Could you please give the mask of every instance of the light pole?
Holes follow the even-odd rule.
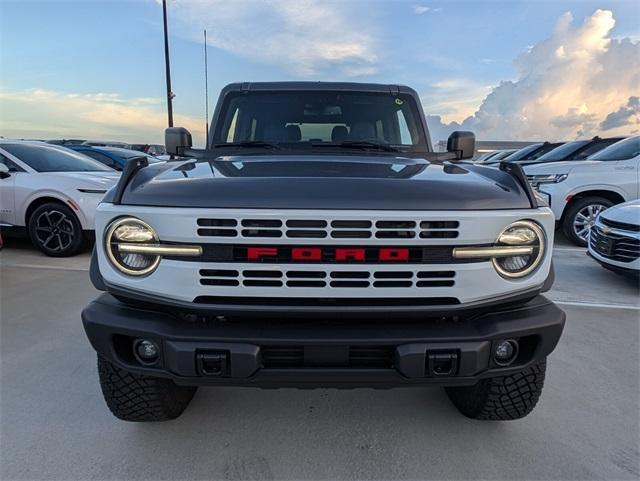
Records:
[[[173,127],[173,116],[172,101],[174,96],[175,96],[171,90],[170,63],[169,54],[168,31],[167,22],[167,15],[166,0],[163,0],[162,4],[163,8],[164,37],[165,62],[166,72],[166,81],[167,101],[168,123],[168,127]]]

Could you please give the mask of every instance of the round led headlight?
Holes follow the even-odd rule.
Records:
[[[116,220],[109,225],[105,235],[105,250],[108,257],[113,266],[123,273],[132,276],[142,276],[153,272],[159,264],[161,257],[154,253],[144,253],[134,247],[138,245],[158,244],[159,239],[154,230],[146,223],[134,217],[125,217]]]
[[[499,236],[495,245],[504,247],[525,248],[524,252],[512,255],[497,256],[493,257],[492,261],[497,272],[502,276],[506,278],[520,278],[526,276],[534,271],[539,265],[544,257],[546,246],[544,230],[537,223],[530,221],[517,221],[506,227]]]

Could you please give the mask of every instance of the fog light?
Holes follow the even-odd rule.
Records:
[[[501,366],[506,366],[512,363],[515,359],[517,355],[518,351],[518,345],[517,341],[513,340],[505,340],[497,343],[494,350],[494,359],[495,363]]]
[[[156,362],[158,358],[159,354],[159,347],[152,341],[143,339],[141,340],[137,340],[134,345],[134,349],[135,353],[141,362],[147,364],[151,364]]]

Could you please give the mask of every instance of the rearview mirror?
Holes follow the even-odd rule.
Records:
[[[473,132],[463,131],[454,131],[449,137],[447,143],[447,151],[457,154],[459,160],[472,158],[475,153],[475,136]]]
[[[165,130],[165,147],[168,154],[182,156],[184,151],[192,147],[192,137],[190,132],[186,128],[180,127],[170,127]]]
[[[5,178],[10,177],[10,172],[8,166],[3,163],[0,163],[0,179],[4,179]]]

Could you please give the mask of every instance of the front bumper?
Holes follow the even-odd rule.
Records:
[[[182,385],[225,385],[267,387],[336,387],[340,388],[412,386],[429,384],[470,385],[483,378],[509,374],[532,365],[552,352],[560,337],[565,321],[565,313],[541,295],[517,307],[502,308],[465,319],[446,318],[414,320],[389,318],[385,320],[324,320],[259,318],[234,322],[195,318],[189,321],[172,314],[123,304],[108,294],[103,294],[82,312],[84,328],[92,345],[99,355],[128,371],[171,379]],[[521,347],[516,360],[508,367],[500,367],[492,361],[492,346],[501,339],[517,339]],[[154,366],[143,365],[135,358],[133,346],[136,339],[150,339],[160,347],[160,358]]]

